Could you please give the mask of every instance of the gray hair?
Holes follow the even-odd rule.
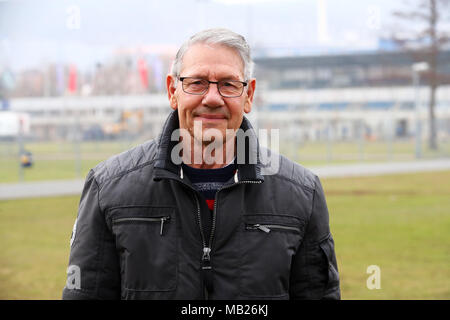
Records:
[[[175,79],[180,75],[182,63],[184,55],[191,46],[199,43],[223,45],[236,50],[239,54],[244,64],[244,81],[251,79],[253,72],[253,66],[254,64],[251,58],[250,48],[244,37],[234,32],[224,28],[214,28],[201,31],[194,35],[181,46],[176,55],[171,72]]]

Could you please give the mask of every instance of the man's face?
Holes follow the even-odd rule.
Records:
[[[180,124],[180,128],[187,129],[191,135],[198,139],[200,132],[194,132],[194,121],[201,121],[203,136],[207,135],[208,129],[218,129],[222,134],[223,141],[225,142],[226,136],[226,129],[231,129],[236,130],[240,127],[243,117],[243,113],[249,113],[251,109],[255,87],[255,79],[250,80],[243,93],[240,97],[227,98],[220,95],[216,84],[210,84],[208,91],[202,95],[194,95],[183,92],[181,81],[177,81],[177,86],[173,87],[175,79],[170,75],[166,78],[169,100],[172,108],[178,111]],[[188,49],[183,58],[180,77],[194,77],[204,79],[211,81],[230,80],[234,80],[245,81],[243,74],[244,67],[243,62],[238,53],[233,49],[221,45],[195,44]]]

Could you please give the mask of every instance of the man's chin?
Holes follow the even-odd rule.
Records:
[[[207,127],[203,127],[202,134],[202,138],[203,142],[220,141],[225,141],[225,137],[226,129],[219,127],[213,127],[205,126]]]

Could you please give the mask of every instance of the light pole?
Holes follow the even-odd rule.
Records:
[[[416,122],[416,126],[415,139],[416,143],[415,148],[415,155],[417,159],[421,158],[422,154],[421,145],[421,128],[420,109],[420,105],[419,107],[420,101],[419,93],[420,81],[420,72],[427,71],[429,67],[428,63],[424,62],[420,62],[412,64],[412,69],[414,92],[415,114]]]

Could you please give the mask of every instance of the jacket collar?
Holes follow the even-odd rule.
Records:
[[[171,151],[178,141],[171,141],[172,132],[180,127],[177,109],[170,113],[163,126],[162,132],[157,139],[157,145],[158,143],[155,165],[155,179],[167,178],[173,176],[174,173],[178,178],[180,175],[180,166],[173,163],[171,159]],[[246,139],[245,148],[246,159],[244,164],[238,164],[238,173],[239,181],[265,181],[261,173],[261,164],[259,150],[259,145],[256,134],[248,119],[244,116],[240,129],[247,133],[248,139]],[[249,163],[248,155],[252,153],[256,155],[256,164]],[[256,143],[248,143],[248,141],[252,141]]]

